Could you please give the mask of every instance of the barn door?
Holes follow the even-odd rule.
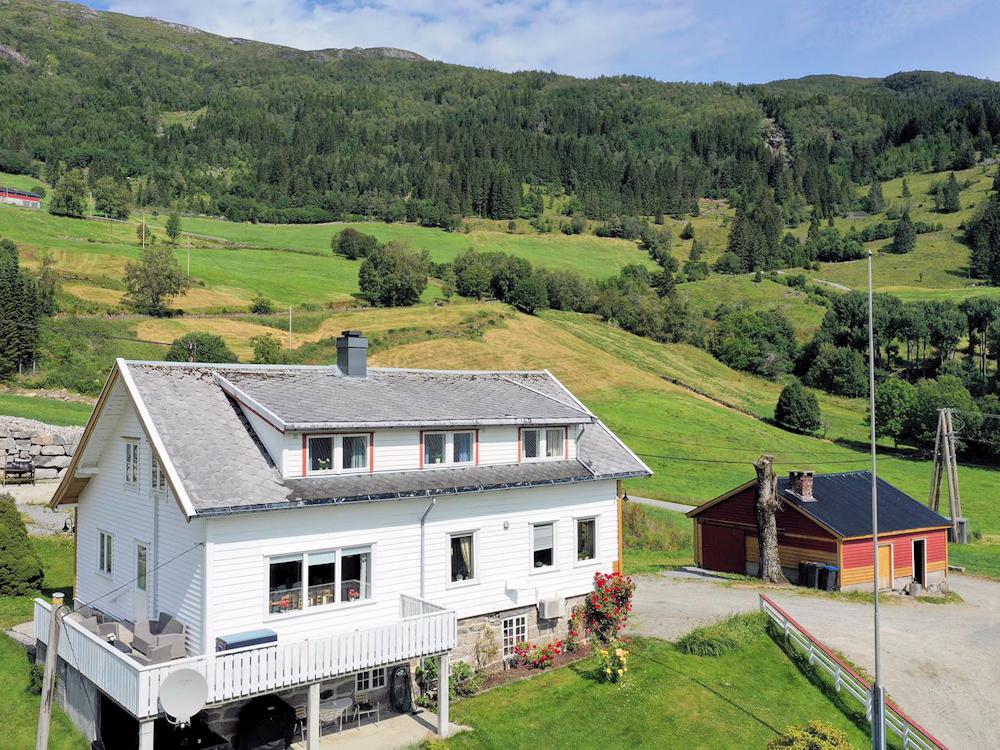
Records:
[[[704,523],[702,527],[701,541],[703,566],[707,569],[716,571],[746,574],[744,531],[740,528]]]
[[[888,590],[892,589],[893,579],[892,562],[893,564],[892,545],[880,545],[878,549],[879,577],[879,590]]]

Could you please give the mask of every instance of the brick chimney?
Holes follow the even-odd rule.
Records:
[[[796,495],[804,502],[815,501],[813,493],[813,486],[814,472],[810,471],[792,471],[789,475],[790,482],[789,487],[790,491]]]
[[[365,378],[367,373],[367,359],[368,341],[359,330],[344,330],[336,342],[337,365],[343,376],[354,378]]]

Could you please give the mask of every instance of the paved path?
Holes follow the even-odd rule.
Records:
[[[11,494],[14,498],[18,509],[28,517],[27,525],[29,534],[36,535],[50,535],[62,531],[67,521],[73,517],[71,511],[63,510],[52,510],[48,508],[48,504],[60,482],[55,481],[38,481],[35,485],[25,484],[18,484],[10,485],[0,488],[0,494]]]
[[[964,603],[936,605],[905,600],[887,602],[881,609],[884,685],[901,707],[954,750],[976,750],[997,747],[1000,734],[1000,583],[954,574],[950,578],[953,589],[963,597]],[[634,632],[673,640],[693,627],[733,613],[757,608],[759,588],[744,584],[728,585],[711,575],[679,571],[639,577],[633,613]],[[840,651],[869,672],[874,671],[871,605],[797,593],[794,589],[769,590],[771,597],[826,645]]]
[[[628,500],[642,504],[674,511],[682,513],[686,513],[696,507],[696,506],[635,496],[629,495]]]

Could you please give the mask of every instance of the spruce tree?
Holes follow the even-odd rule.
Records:
[[[943,190],[943,204],[940,210],[945,213],[953,213],[959,211],[961,207],[960,202],[960,190],[954,171],[949,176]]]
[[[877,179],[873,179],[869,193],[865,200],[866,211],[871,214],[877,214],[885,211],[885,203],[883,195],[881,183]]]
[[[32,546],[19,511],[12,496],[7,494],[0,496],[0,596],[22,596],[30,594],[40,588],[43,578],[43,572],[39,559]]]
[[[907,179],[903,177],[902,184],[902,197],[907,198],[911,197],[911,193]]]
[[[899,254],[903,254],[911,252],[915,248],[916,240],[916,230],[907,210],[897,223],[894,231],[893,240],[891,247],[891,252]]]

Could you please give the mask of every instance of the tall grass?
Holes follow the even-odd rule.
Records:
[[[675,644],[681,652],[690,655],[715,657],[740,651],[764,636],[766,632],[767,617],[762,611],[736,614],[714,623],[696,628],[679,639]]]

